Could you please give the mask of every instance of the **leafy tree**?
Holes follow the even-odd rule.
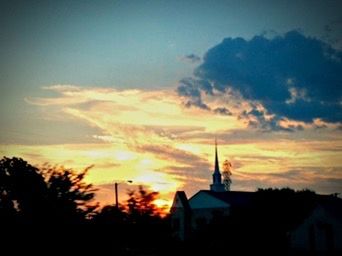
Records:
[[[153,203],[157,198],[159,194],[158,192],[148,192],[143,186],[139,186],[139,190],[137,191],[132,190],[128,191],[128,193],[129,199],[127,200],[128,214],[132,216],[141,216],[139,217],[146,216],[159,216],[160,212],[160,211],[157,206]]]
[[[0,160],[0,196],[1,194],[0,204],[1,214],[5,214],[9,218],[17,221],[26,219],[32,221],[34,221],[42,218],[45,214],[43,206],[46,206],[47,202],[46,193],[47,195],[47,187],[45,183],[44,178],[39,172],[37,168],[32,166],[25,161],[19,158],[9,158],[5,157]],[[1,219],[6,223],[7,219]]]
[[[156,255],[156,251],[163,251],[163,256],[165,253],[164,249],[169,241],[169,224],[167,218],[161,218],[161,211],[154,203],[160,193],[148,191],[143,186],[139,186],[138,191],[128,191],[129,198],[127,201],[127,228],[126,228],[129,239],[127,247],[147,254]],[[153,244],[150,242],[153,241]]]
[[[91,166],[86,168],[85,170],[80,173],[76,173],[71,169],[66,169],[63,167],[44,165],[41,169],[41,173],[43,174],[48,190],[48,195],[49,202],[53,208],[55,218],[60,221],[65,222],[73,222],[82,220],[85,218],[89,218],[94,214],[94,210],[98,207],[98,204],[91,203],[93,198],[95,190],[91,184],[86,184],[83,180],[88,171],[90,170]]]
[[[128,191],[128,199],[125,205],[121,205],[118,209],[115,205],[106,205],[101,210],[93,219],[94,226],[101,227],[101,232],[98,232],[97,238],[99,242],[99,247],[104,248],[109,244],[113,245],[108,249],[108,253],[115,255],[165,255],[164,247],[167,247],[169,240],[169,225],[168,220],[159,216],[159,210],[153,203],[158,196],[158,192],[151,192],[140,186],[137,191],[133,190]],[[163,253],[158,254],[159,251]]]
[[[29,164],[21,158],[10,158],[4,157],[0,162],[0,215],[5,217],[3,221],[10,220],[26,223],[40,223],[44,222],[53,223],[79,223],[83,221],[93,213],[97,205],[91,203],[94,196],[94,190],[90,184],[86,184],[83,180],[90,167],[80,173],[76,173],[70,169],[66,169],[62,167],[52,167],[46,164],[40,169]]]

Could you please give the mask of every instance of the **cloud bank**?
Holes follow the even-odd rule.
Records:
[[[203,63],[195,69],[193,78],[185,78],[180,81],[177,91],[179,95],[185,97],[187,106],[197,106],[204,109],[209,109],[208,102],[204,100],[204,95],[213,95],[218,97],[227,93],[232,96],[229,100],[234,101],[234,97],[240,97],[250,104],[249,111],[245,109],[239,113],[239,117],[247,119],[253,124],[252,118],[254,118],[254,123],[269,129],[282,129],[281,122],[285,120],[292,120],[309,124],[319,120],[329,123],[342,123],[342,52],[319,39],[308,37],[296,31],[291,31],[286,34],[269,39],[262,35],[256,36],[249,40],[241,38],[226,38],[219,44],[207,51],[203,59]]]

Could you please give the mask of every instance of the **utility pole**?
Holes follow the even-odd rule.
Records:
[[[118,210],[119,209],[119,205],[118,194],[118,185],[123,182],[118,183],[120,182],[115,182],[114,184],[115,200],[115,206]],[[134,181],[130,180],[126,180],[128,181],[122,181],[127,183],[131,183]]]
[[[115,185],[115,203],[117,210],[119,208],[118,201],[118,184],[116,181],[114,185]]]

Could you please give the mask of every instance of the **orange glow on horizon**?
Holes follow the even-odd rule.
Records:
[[[169,211],[172,204],[172,200],[158,199],[157,199],[153,201],[153,204],[157,207],[159,211],[159,215],[163,217],[167,215]]]

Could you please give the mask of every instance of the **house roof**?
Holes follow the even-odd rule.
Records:
[[[243,207],[250,206],[252,202],[252,200],[255,194],[255,192],[235,191],[215,192],[216,191],[206,190],[200,190],[199,192],[195,194],[192,198],[196,196],[199,193],[206,193],[216,198],[233,206]]]
[[[342,199],[337,197],[333,197],[329,195],[319,195],[318,204],[318,205],[322,207],[331,215],[335,218],[341,221],[342,221]]]

